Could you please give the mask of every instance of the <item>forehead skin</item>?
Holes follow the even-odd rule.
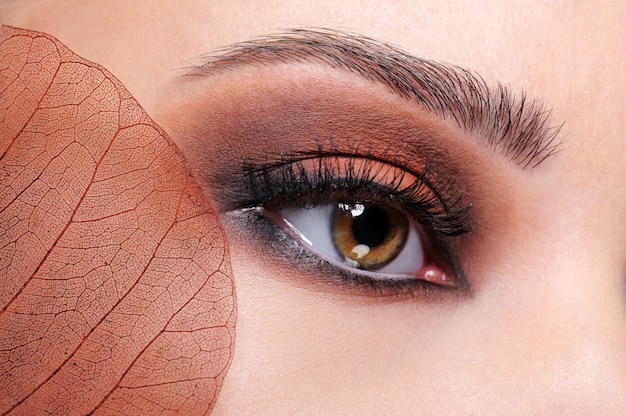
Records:
[[[533,97],[540,97],[552,107],[555,120],[566,120],[564,134],[570,147],[584,146],[585,152],[575,152],[583,159],[604,160],[616,150],[605,142],[619,134],[624,119],[623,92],[626,82],[622,76],[626,58],[621,40],[626,33],[623,23],[626,7],[621,1],[608,3],[561,1],[532,3],[493,0],[481,2],[478,6],[473,2],[395,2],[373,1],[355,6],[349,2],[255,2],[253,6],[246,2],[132,2],[88,2],[68,1],[8,2],[0,8],[3,23],[52,33],[79,54],[110,69],[154,117],[167,112],[165,97],[181,95],[171,81],[198,56],[226,45],[292,27],[325,27],[355,32],[392,43],[413,54],[475,70],[490,83],[502,82],[506,85],[521,86]],[[571,140],[571,134],[585,139]]]
[[[421,404],[430,410],[425,414],[467,414],[527,414],[523,409],[534,409],[537,414],[624,414],[626,383],[626,320],[623,284],[626,267],[626,134],[626,57],[623,40],[626,36],[626,2],[543,1],[539,2],[489,1],[352,2],[322,1],[203,2],[195,1],[100,2],[74,1],[5,2],[0,8],[0,23],[46,32],[58,38],[77,54],[102,65],[115,74],[152,117],[168,131],[173,114],[188,101],[197,99],[197,93],[181,87],[176,79],[199,56],[223,46],[289,28],[320,27],[354,32],[397,45],[411,54],[475,70],[492,86],[499,82],[545,101],[555,124],[562,124],[560,152],[535,170],[511,174],[512,189],[528,197],[514,202],[521,207],[515,226],[484,247],[483,256],[495,259],[479,267],[486,283],[474,299],[451,312],[444,306],[394,304],[374,309],[365,306],[350,309],[279,282],[259,283],[245,275],[271,275],[242,255],[237,258],[238,242],[233,240],[233,267],[239,270],[237,340],[233,362],[214,414],[255,413],[281,408],[293,413],[302,408],[292,402],[320,403],[317,412],[340,413],[351,407],[358,413],[415,414]],[[194,164],[193,146],[181,135],[171,134]],[[380,378],[383,387],[357,384],[353,380]],[[282,306],[260,305],[258,300],[271,298]],[[325,355],[308,342],[311,332]]]
[[[159,121],[159,115],[168,113],[167,103],[175,103],[182,93],[172,80],[198,56],[223,46],[287,28],[310,27],[325,27],[355,32],[398,45],[409,53],[475,70],[491,84],[499,82],[526,90],[531,97],[540,97],[552,108],[555,121],[565,121],[563,134],[572,155],[569,160],[579,165],[595,164],[621,152],[623,132],[624,115],[625,57],[621,40],[626,33],[623,23],[626,5],[617,1],[601,5],[596,2],[561,1],[532,3],[494,0],[481,2],[478,6],[473,2],[398,2],[370,1],[356,6],[349,2],[255,2],[253,6],[246,2],[132,2],[112,2],[44,1],[32,2],[10,1],[0,8],[3,23],[51,33],[80,55],[104,66],[117,75],[147,111]]]

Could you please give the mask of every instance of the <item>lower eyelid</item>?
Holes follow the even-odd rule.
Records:
[[[258,259],[270,269],[275,270],[274,277],[287,280],[291,283],[312,291],[350,297],[375,297],[393,300],[413,299],[436,300],[446,296],[463,296],[466,292],[466,288],[462,286],[454,288],[442,286],[418,279],[396,279],[386,280],[374,279],[338,267],[313,253],[301,243],[295,240],[291,235],[262,213],[262,209],[232,210],[225,220],[226,225],[235,236],[253,236],[246,239],[244,250],[251,250],[249,258]]]

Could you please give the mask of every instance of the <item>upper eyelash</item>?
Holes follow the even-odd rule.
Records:
[[[304,153],[287,156],[282,154],[279,161],[255,166],[244,159],[243,168],[248,190],[252,199],[244,204],[248,206],[256,205],[301,208],[340,202],[339,199],[354,198],[361,196],[361,202],[395,205],[421,224],[424,228],[443,236],[456,236],[468,233],[475,229],[471,219],[471,204],[461,205],[462,195],[453,179],[439,177],[435,172],[433,163],[429,163],[421,173],[414,173],[407,169],[408,160],[401,165],[376,158],[369,154],[357,156],[353,153],[326,152],[321,149],[314,153]],[[374,179],[385,166],[394,169],[392,179],[386,183],[379,183]],[[344,172],[337,172],[337,166],[330,162],[340,158],[347,160]],[[416,178],[409,187],[400,188],[407,172]],[[303,163],[312,160],[317,161],[315,168],[307,168]],[[362,162],[360,168],[355,167],[357,161]]]

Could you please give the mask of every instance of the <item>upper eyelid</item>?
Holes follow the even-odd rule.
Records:
[[[441,193],[430,181],[428,177],[433,165],[429,163],[425,165],[421,172],[417,172],[408,167],[408,159],[401,163],[390,161],[383,157],[376,156],[368,152],[363,154],[330,150],[326,152],[321,144],[315,152],[296,152],[289,156],[281,154],[280,161],[266,163],[256,167],[248,164],[248,160],[244,160],[244,171],[249,180],[252,176],[271,173],[279,169],[285,174],[285,166],[289,167],[288,172],[292,180],[295,175],[307,174],[310,170],[304,168],[304,162],[311,161],[317,161],[318,165],[316,174],[322,176],[326,179],[334,177],[336,173],[335,169],[340,170],[341,159],[344,164],[344,170],[348,171],[350,176],[358,180],[365,180],[369,183],[374,182],[380,176],[393,170],[392,178],[385,178],[385,185],[390,191],[395,192],[419,182],[420,186],[426,186],[439,200],[443,199]],[[413,177],[410,185],[401,187],[408,174]],[[356,161],[362,162],[358,168],[354,167]],[[309,180],[309,177],[301,176],[300,180]],[[371,163],[376,163],[377,167],[372,167]],[[328,163],[334,163],[331,168]],[[384,168],[387,172],[382,172]]]
[[[250,200],[246,204],[264,204],[268,206],[278,202],[285,203],[284,199],[288,197],[290,203],[298,202],[296,194],[301,198],[305,195],[316,192],[318,200],[324,200],[319,192],[343,192],[339,189],[333,191],[332,185],[349,188],[351,193],[348,197],[362,197],[362,191],[371,196],[377,192],[381,202],[390,203],[393,199],[396,206],[425,227],[443,236],[451,237],[469,233],[475,229],[471,213],[471,204],[462,204],[461,190],[453,185],[454,181],[442,181],[436,175],[432,182],[426,172],[430,164],[425,162],[425,171],[420,174],[413,172],[414,178],[409,186],[400,188],[393,177],[389,183],[378,182],[366,165],[360,172],[347,169],[342,173],[325,164],[333,162],[333,157],[327,157],[322,149],[318,149],[319,165],[310,168],[292,167],[299,162],[297,156],[293,161],[282,156],[282,163],[273,165],[271,172],[262,167],[243,166],[244,178],[247,185]],[[367,155],[349,155],[348,165],[354,160],[363,160],[368,164]],[[286,183],[289,187],[285,192],[281,189]],[[329,196],[333,199],[337,194]],[[388,163],[383,161],[381,165]]]
[[[540,101],[528,98],[524,92],[516,96],[508,89],[499,84],[494,88],[490,88],[481,76],[465,69],[412,56],[394,47],[360,35],[324,29],[305,30],[299,29],[230,46],[202,58],[204,62],[191,70],[189,74],[208,76],[228,70],[245,66],[308,62],[318,62],[334,68],[339,68],[385,85],[392,92],[415,101],[422,107],[444,119],[452,120],[496,152],[503,154],[522,168],[537,166],[558,150],[557,137],[560,127],[550,125],[550,113]]]

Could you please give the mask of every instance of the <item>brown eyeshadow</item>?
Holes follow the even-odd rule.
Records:
[[[318,151],[348,153],[371,157],[404,167],[418,174],[426,162],[435,164],[439,173],[451,177],[462,177],[467,173],[464,168],[472,171],[481,159],[478,145],[466,136],[463,131],[419,108],[414,103],[389,93],[386,89],[359,79],[347,81],[339,73],[337,78],[305,71],[280,83],[258,80],[240,81],[243,77],[231,77],[241,82],[235,84],[227,78],[207,85],[210,93],[194,97],[182,108],[172,113],[165,122],[188,158],[197,175],[219,193],[222,186],[226,195],[232,187],[222,172],[241,172],[243,159],[258,163],[275,162],[283,155]]]
[[[186,81],[183,104],[171,109],[162,123],[182,149],[196,175],[211,193],[218,210],[228,210],[242,185],[244,159],[251,163],[259,164],[278,161],[282,155],[309,152],[343,152],[376,158],[418,173],[425,163],[435,164],[438,175],[457,182],[464,203],[472,204],[472,212],[477,221],[477,230],[463,237],[463,241],[473,241],[471,250],[476,253],[486,229],[505,229],[515,216],[515,188],[511,186],[512,180],[523,173],[451,121],[441,119],[410,101],[393,94],[379,85],[336,71],[301,65],[285,65],[266,69],[240,70],[205,79],[194,79]],[[470,245],[463,243],[458,249],[465,251]]]

